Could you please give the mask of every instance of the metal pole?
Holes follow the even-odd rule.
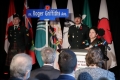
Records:
[[[105,53],[104,53],[107,57],[107,46],[105,46]],[[105,60],[105,69],[108,70],[107,67],[107,60]]]
[[[46,25],[46,47],[48,47],[48,23],[49,19],[45,19]]]

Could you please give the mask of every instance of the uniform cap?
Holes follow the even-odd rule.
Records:
[[[76,19],[76,17],[80,17],[82,20],[82,16],[80,14],[76,14],[75,17]]]
[[[20,16],[18,14],[14,14],[13,17],[13,18],[18,17],[20,20]]]

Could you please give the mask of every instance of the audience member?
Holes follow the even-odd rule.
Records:
[[[103,55],[100,48],[96,47],[89,49],[85,59],[86,59],[86,64],[88,67],[81,69],[77,70],[75,73],[75,78],[78,79],[78,75],[82,73],[83,72],[87,72],[92,76],[93,80],[97,80],[102,77],[103,77],[107,78],[111,80],[115,80],[115,78],[114,73],[111,72],[107,70],[101,68],[103,63]]]
[[[77,64],[77,60],[76,56],[74,52],[68,49],[64,50],[66,49],[62,50],[61,51],[59,55],[58,62],[61,74],[57,79],[54,80],[75,80],[74,75],[74,71],[76,68]]]
[[[32,68],[32,58],[28,55],[24,53],[19,53],[21,54],[16,54],[12,59],[10,66],[10,76],[11,76],[10,80],[26,80],[30,77],[30,73]]]
[[[60,74],[60,71],[56,69],[53,68],[55,67],[53,67],[56,56],[56,51],[50,47],[44,47],[46,48],[42,49],[41,54],[42,59],[44,63],[43,67],[36,69],[31,72],[30,80],[35,78],[35,76],[36,76],[41,73],[49,77],[51,80],[54,79],[58,78]],[[40,76],[41,75],[39,75],[39,76]]]
[[[82,72],[78,77],[78,79],[76,80],[93,80],[93,79],[90,74],[86,72]]]

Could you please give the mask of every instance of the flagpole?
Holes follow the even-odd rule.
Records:
[[[48,47],[48,23],[49,19],[45,19],[46,25],[46,47]]]

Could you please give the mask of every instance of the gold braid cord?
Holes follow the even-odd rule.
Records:
[[[56,42],[57,47],[60,43],[59,41],[56,41]]]
[[[61,42],[57,40],[55,44],[58,46],[60,43]],[[51,36],[55,36],[55,32],[50,33],[53,35]]]

